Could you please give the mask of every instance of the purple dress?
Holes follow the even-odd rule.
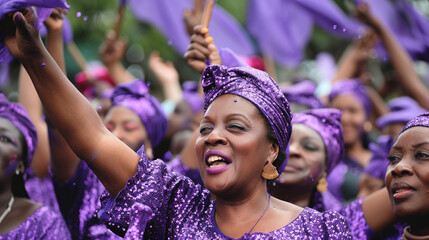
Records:
[[[59,208],[52,181],[51,177],[47,177],[42,179],[35,176],[31,176],[30,178],[25,181],[25,188],[28,194],[29,198],[33,201],[41,203],[45,206],[47,206],[54,210],[59,211]]]
[[[100,203],[99,198],[105,189],[94,173],[89,168],[85,162],[82,160],[77,169],[74,177],[65,183],[60,183],[54,179],[53,183],[61,212],[72,235],[73,239],[122,239],[110,231],[96,216],[96,210],[100,208]]]
[[[176,156],[174,159],[169,162],[166,163],[168,171],[171,172],[176,172],[188,177],[196,184],[201,184],[199,185],[204,186],[199,170],[200,169],[194,169],[189,167],[185,165],[181,162],[181,156]]]
[[[116,198],[112,198],[107,191],[101,196],[102,208],[98,213],[99,218],[114,232],[129,239],[139,238],[152,239],[233,239],[220,232],[215,220],[215,201],[210,200],[210,193],[199,185],[195,185],[190,179],[177,173],[169,173],[164,162],[160,160],[149,161],[144,154],[138,165],[137,173],[129,179],[124,189],[120,191]],[[334,211],[322,213],[306,207],[295,220],[283,227],[270,233],[248,233],[239,239],[352,239],[347,223],[344,218]]]
[[[61,215],[58,213],[45,206],[42,206],[38,209],[23,222],[19,226],[7,233],[0,235],[0,240],[8,240],[12,239],[17,240],[34,240],[38,239],[57,240],[67,240],[71,238],[69,231]]]
[[[373,232],[373,231],[366,222],[362,208],[362,205],[364,198],[359,199],[354,201],[350,204],[346,206],[339,210],[339,213],[345,217],[349,223],[352,234],[354,239],[358,239],[362,240],[371,239],[396,240],[402,239],[403,229],[409,225],[404,222],[398,221],[383,231],[377,234]]]

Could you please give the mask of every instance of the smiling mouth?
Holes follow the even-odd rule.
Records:
[[[218,167],[225,166],[229,164],[230,164],[230,162],[223,158],[219,156],[211,156],[207,158],[206,163],[209,168],[214,167]]]
[[[396,183],[391,187],[391,191],[393,199],[398,200],[403,200],[410,196],[411,194],[415,192],[416,189],[412,187],[407,184],[403,183],[397,184]]]

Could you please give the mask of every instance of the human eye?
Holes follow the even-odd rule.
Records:
[[[401,160],[400,156],[393,154],[389,156],[388,159],[390,163],[390,164],[394,164],[400,161]]]
[[[239,131],[244,131],[245,129],[246,128],[241,125],[236,123],[232,123],[232,124],[227,125],[227,128]]]
[[[429,154],[425,152],[420,151],[415,154],[416,159],[429,159]]]
[[[213,128],[213,126],[207,125],[203,125],[201,126],[200,127],[200,135],[208,134]]]
[[[319,150],[319,147],[315,144],[309,141],[306,141],[302,143],[302,146],[305,150],[314,152]]]
[[[13,139],[5,135],[0,135],[0,142],[12,144],[16,146],[17,145],[15,141],[11,140]]]
[[[133,123],[126,123],[124,126],[125,131],[130,132],[135,130],[139,127],[135,124]]]

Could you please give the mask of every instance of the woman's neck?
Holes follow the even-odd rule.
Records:
[[[266,187],[261,187],[244,198],[242,197],[238,199],[231,200],[231,198],[224,198],[221,196],[216,196],[216,206],[215,219],[218,226],[221,231],[228,236],[236,238],[241,236],[250,231],[252,227],[265,213],[269,211],[269,196]]]
[[[312,189],[305,189],[305,188],[301,186],[287,185],[276,183],[276,186],[271,189],[270,191],[271,195],[281,200],[289,202],[296,205],[304,208],[309,206],[312,193]]]
[[[425,236],[428,238],[422,238],[425,239],[429,239],[429,227],[427,221],[427,219],[422,219],[422,220],[415,223],[411,223],[409,229],[408,227],[408,232],[414,236],[418,237],[421,236]]]

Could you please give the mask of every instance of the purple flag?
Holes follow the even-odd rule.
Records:
[[[181,54],[185,53],[189,44],[190,39],[186,31],[183,16],[184,10],[193,8],[193,0],[177,0],[173,1],[169,0],[129,0],[128,2],[133,13],[139,20],[152,24],[164,35],[169,43]],[[237,21],[229,14],[216,4],[213,10],[209,27],[210,34],[213,38],[216,45],[219,49],[225,47],[233,49],[238,55],[247,56],[254,54],[254,48],[252,43],[246,33]]]
[[[0,0],[0,20],[7,13],[16,11],[27,8],[33,6],[37,7],[38,18],[38,22],[36,23],[36,27],[40,28],[40,24],[49,17],[52,11],[52,8],[58,7],[68,9],[69,7],[65,0]],[[13,58],[2,41],[0,44],[0,63],[5,63],[10,62]],[[3,35],[0,28],[0,38],[1,40]]]
[[[303,58],[303,50],[310,39],[313,28],[313,24],[317,24],[323,29],[338,36],[347,37],[357,36],[359,25],[356,21],[349,18],[330,0],[307,0],[303,1],[297,0],[283,1],[285,0],[270,0],[269,5],[265,1],[251,0],[248,3],[247,27],[249,31],[257,41],[264,55],[272,58],[277,62],[283,65],[294,67],[298,65]]]
[[[391,30],[397,39],[410,55],[412,58],[422,60],[429,61],[429,21],[408,2],[403,0],[399,0],[395,2],[384,0],[371,1],[369,0],[360,0],[357,2],[365,2],[369,5],[371,13],[381,20],[381,22]],[[387,57],[387,54],[384,49],[379,46],[377,50],[381,58]]]

